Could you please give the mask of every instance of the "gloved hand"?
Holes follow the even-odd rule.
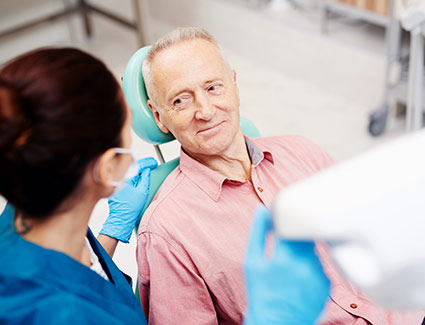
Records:
[[[305,325],[314,324],[320,315],[328,299],[330,290],[330,283],[323,272],[321,264],[314,250],[314,242],[290,241],[275,238],[275,246],[271,257],[265,257],[265,244],[267,233],[273,229],[269,211],[263,206],[256,213],[250,241],[244,267],[248,298],[248,310],[245,320],[245,324],[259,325],[264,324],[272,325],[276,324]]]
[[[139,172],[135,177],[127,181],[124,188],[110,197],[108,200],[109,210],[109,215],[102,227],[100,233],[117,239],[125,243],[128,243],[137,220],[140,213],[144,207],[149,193],[150,179],[151,170],[157,167],[157,161],[153,158],[150,157],[138,160]]]

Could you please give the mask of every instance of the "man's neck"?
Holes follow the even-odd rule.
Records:
[[[58,212],[42,221],[38,221],[35,219],[27,219],[23,221],[30,227],[28,232],[21,234],[23,238],[45,248],[59,251],[84,264],[88,265],[87,256],[87,249],[85,241],[89,219],[95,203],[89,204],[81,202],[71,209],[64,212]],[[18,231],[22,230],[22,221],[21,217],[17,217],[15,224]]]
[[[235,140],[227,150],[219,155],[204,155],[188,154],[193,158],[209,168],[214,170],[231,179],[240,180],[251,180],[251,161],[248,152],[243,134],[240,131],[235,138]]]

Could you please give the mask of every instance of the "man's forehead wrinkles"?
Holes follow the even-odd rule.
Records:
[[[205,87],[205,85],[213,81],[220,80],[226,83],[230,77],[228,66],[223,58],[214,46],[208,43],[195,41],[182,44],[178,44],[162,51],[156,56],[152,63],[151,69],[156,89],[159,90],[156,94],[162,97],[161,101],[170,102],[179,94],[185,92],[193,92],[200,87]]]
[[[212,77],[205,77],[201,79],[191,82],[178,82],[178,86],[172,87],[168,90],[166,95],[167,99],[171,99],[177,95],[184,92],[194,92],[196,88],[202,87],[202,88],[207,86],[212,83],[217,81],[224,82],[224,78],[219,76],[216,76]]]

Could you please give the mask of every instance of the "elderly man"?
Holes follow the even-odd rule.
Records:
[[[254,210],[260,203],[270,207],[273,198],[279,190],[333,163],[332,158],[312,142],[298,136],[287,136],[253,139],[244,136],[239,125],[239,96],[235,73],[226,62],[216,41],[205,31],[195,28],[186,28],[173,31],[154,44],[143,66],[143,73],[150,98],[148,104],[160,129],[165,133],[171,132],[181,144],[180,164],[166,179],[142,219],[138,233],[137,253],[139,272],[139,287],[143,308],[151,324],[242,324],[246,303],[242,266]],[[331,295],[321,320],[322,324],[421,324],[423,313],[402,314],[383,311],[374,306],[358,291],[339,275],[330,262],[325,246],[318,245],[317,249],[324,270],[331,281]]]

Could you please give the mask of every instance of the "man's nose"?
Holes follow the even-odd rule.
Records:
[[[195,118],[199,120],[211,120],[213,117],[215,113],[216,109],[212,100],[208,94],[202,92],[197,95],[196,103],[197,105],[195,114]]]

